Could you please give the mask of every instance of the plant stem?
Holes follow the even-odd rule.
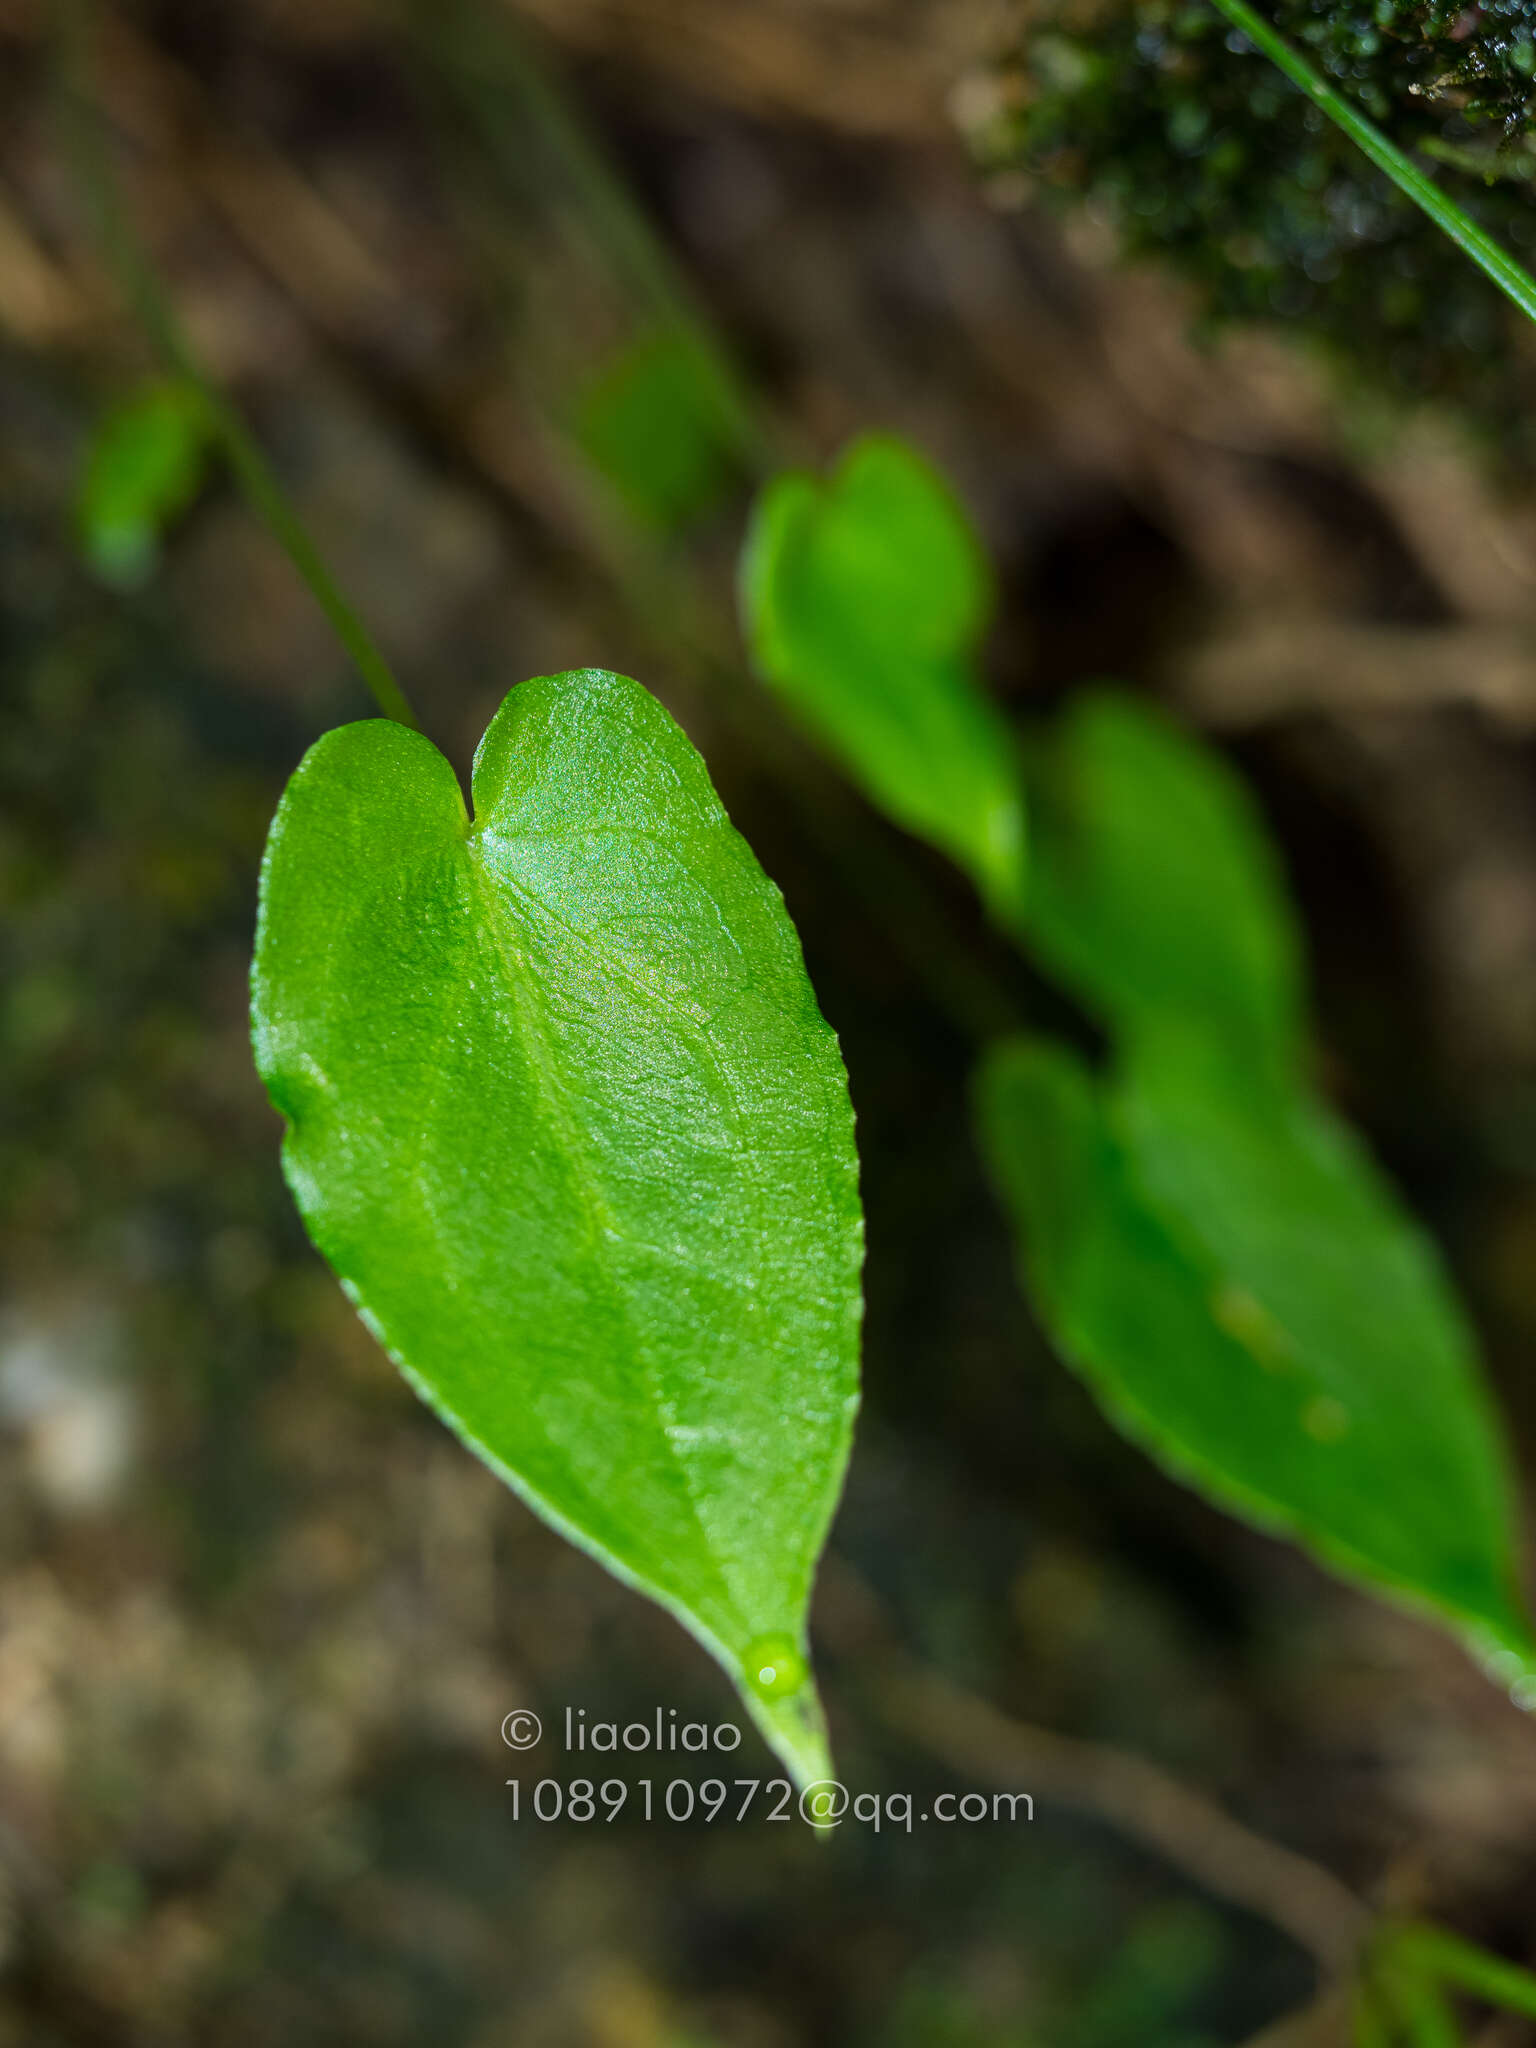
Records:
[[[108,160],[99,105],[91,89],[86,0],[62,0],[59,10],[65,104],[83,185],[99,239],[125,295],[168,371],[198,391],[212,430],[248,503],[280,544],[325,615],[384,715],[415,730],[421,729],[409,699],[353,607],[349,604],[269,463],[238,411],[199,364],[120,194]]]
[[[1312,68],[1245,0],[1211,0],[1213,4],[1379,167],[1526,315],[1536,321],[1536,281],[1356,107]]]
[[[1154,1850],[1214,1895],[1268,1920],[1314,1956],[1326,1976],[1349,1977],[1371,1932],[1368,1907],[1327,1869],[1241,1825],[1209,1798],[1139,1756],[1015,1720],[897,1651],[881,1658],[873,1675],[872,1698],[880,1715],[954,1769],[982,1783],[1028,1787],[1042,1799],[1090,1815]]]

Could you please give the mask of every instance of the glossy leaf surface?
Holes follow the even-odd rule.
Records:
[[[1024,799],[1013,733],[979,681],[975,653],[994,604],[990,575],[977,539],[947,485],[915,452],[893,439],[873,435],[855,443],[826,482],[796,471],[777,477],[758,502],[743,564],[743,604],[756,666],[782,699],[883,811],[967,869],[995,915],[1012,922],[1021,911],[1025,858]]]
[[[762,1643],[804,1645],[808,1590],[845,1467],[856,1397],[862,1234],[850,1105],[836,1041],[819,1014],[783,902],[729,822],[692,745],[639,684],[592,670],[522,684],[493,719],[474,762],[472,821],[449,763],[421,736],[382,719],[334,730],[312,748],[284,795],[267,850],[252,1000],[258,1067],[288,1124],[284,1166],[310,1233],[379,1338],[426,1401],[548,1521],[676,1614],[727,1667],[778,1752],[802,1776],[825,1768],[811,1683],[762,1685]]]
[[[1327,1563],[1451,1619],[1485,1659],[1503,1654],[1506,1679],[1531,1666],[1531,1638],[1515,1593],[1512,1485],[1467,1334],[1431,1247],[1396,1206],[1353,1141],[1318,1105],[1259,1097],[1205,1063],[1164,1059],[1119,1088],[1098,1082],[1072,1053],[1037,1041],[1015,1041],[990,1055],[978,1084],[978,1118],[993,1173],[1019,1229],[1031,1293],[1053,1338],[1119,1425],[1174,1473],[1263,1526],[1295,1535]]]

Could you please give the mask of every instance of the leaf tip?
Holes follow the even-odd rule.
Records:
[[[802,1653],[795,1651],[801,1675],[792,1692],[766,1693],[759,1684],[744,1677],[739,1681],[742,1698],[761,1734],[790,1775],[801,1798],[816,1787],[832,1783],[832,1760],[821,1699]]]

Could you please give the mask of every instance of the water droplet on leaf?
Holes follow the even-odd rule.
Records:
[[[773,1634],[756,1639],[749,1647],[743,1660],[746,1679],[751,1688],[764,1698],[779,1699],[797,1692],[810,1676],[806,1659],[793,1638],[786,1634]]]

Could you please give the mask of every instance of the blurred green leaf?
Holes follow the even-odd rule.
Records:
[[[1216,2048],[1212,2038],[1189,2027],[1182,2017],[1220,1970],[1225,1946],[1220,1922],[1210,1911],[1187,1900],[1154,1906],[1141,1913],[1103,1971],[1064,2018],[1058,2034],[1058,2048],[1120,2048],[1133,2042],[1137,2048]]]
[[[1387,1953],[1377,1955],[1373,1986],[1397,2021],[1407,2048],[1466,2048],[1466,2040],[1453,2005],[1440,1987],[1415,1969],[1407,1955]]]
[[[972,663],[991,597],[980,548],[943,484],[901,443],[876,437],[856,444],[827,486],[797,473],[778,478],[759,506],[743,566],[745,607],[759,668],[885,809],[959,859],[1020,939],[1110,1033],[1116,1078],[1101,1084],[1064,1048],[1023,1041],[989,1057],[977,1091],[984,1143],[1023,1238],[1031,1291],[1052,1334],[1119,1424],[1172,1470],[1263,1526],[1293,1533],[1326,1562],[1450,1618],[1503,1679],[1536,1678],[1532,1638],[1515,1593],[1513,1493],[1499,1425],[1480,1381],[1473,1344],[1435,1253],[1342,1126],[1304,1091],[1304,998],[1299,942],[1277,858],[1249,795],[1217,755],[1129,696],[1084,693],[1025,754],[1032,834],[1028,898],[1021,889],[1022,801],[1009,733],[976,684]]]
[[[153,385],[103,417],[89,447],[76,505],[77,523],[86,557],[102,580],[120,588],[136,588],[152,573],[166,529],[194,500],[206,471],[212,431],[206,402],[194,387],[178,381]]]
[[[1293,1534],[1326,1563],[1450,1619],[1507,1680],[1528,1663],[1533,1644],[1516,1595],[1512,1490],[1501,1444],[1460,1315],[1429,1245],[1400,1213],[1355,1145],[1319,1106],[1251,1090],[1242,1074],[1189,1047],[1136,1068],[1123,1086],[1098,1082],[1072,1053],[1041,1041],[1015,1041],[989,1054],[978,1081],[978,1120],[992,1170],[1020,1232],[1031,1294],[1052,1337],[1119,1426],[1176,1475],[1265,1528]]]
[[[978,2009],[975,1987],[966,1983],[951,1981],[933,1971],[932,1964],[919,1968],[899,1990],[889,2009],[881,2014],[877,2030],[869,2035],[884,2048],[1041,2048],[1040,2036],[1030,2027],[1011,2016],[1005,2020]]]
[[[1442,1928],[1422,1923],[1406,1923],[1390,1928],[1381,1946],[1388,1960],[1400,1960],[1435,1983],[1467,1993],[1492,2005],[1536,2020],[1536,1975]]]
[[[1033,854],[1028,916],[1029,945],[1089,1010],[1122,1039],[1144,1040],[1197,1027],[1265,1073],[1292,1070],[1300,1041],[1301,983],[1296,932],[1276,857],[1246,789],[1215,752],[1186,736],[1157,712],[1126,696],[1091,691],[1074,698],[1056,727],[1030,750]]]
[[[421,736],[384,719],[333,730],[311,749],[282,799],[265,857],[252,998],[257,1066],[288,1124],[284,1167],[307,1227],[371,1328],[424,1399],[547,1521],[675,1614],[720,1659],[783,1760],[802,1778],[826,1774],[819,1710],[801,1655],[810,1582],[845,1467],[856,1399],[862,1234],[851,1112],[837,1043],[819,1014],[783,902],[725,816],[698,755],[659,705],[634,681],[590,670],[528,682],[508,696],[476,754],[471,822],[449,763]]]
[[[633,518],[644,526],[673,533],[715,508],[740,471],[735,449],[739,432],[718,388],[720,374],[700,345],[684,332],[649,334],[619,353],[589,386],[577,406],[574,427],[577,444],[620,496]]]
[[[1026,815],[1014,735],[977,678],[976,650],[994,604],[991,580],[982,550],[953,494],[927,463],[897,439],[871,435],[853,444],[826,484],[808,474],[786,473],[769,485],[756,508],[743,562],[743,608],[755,662],[765,679],[876,803],[901,825],[933,844],[968,871],[994,914],[1011,923],[1022,913]]]

